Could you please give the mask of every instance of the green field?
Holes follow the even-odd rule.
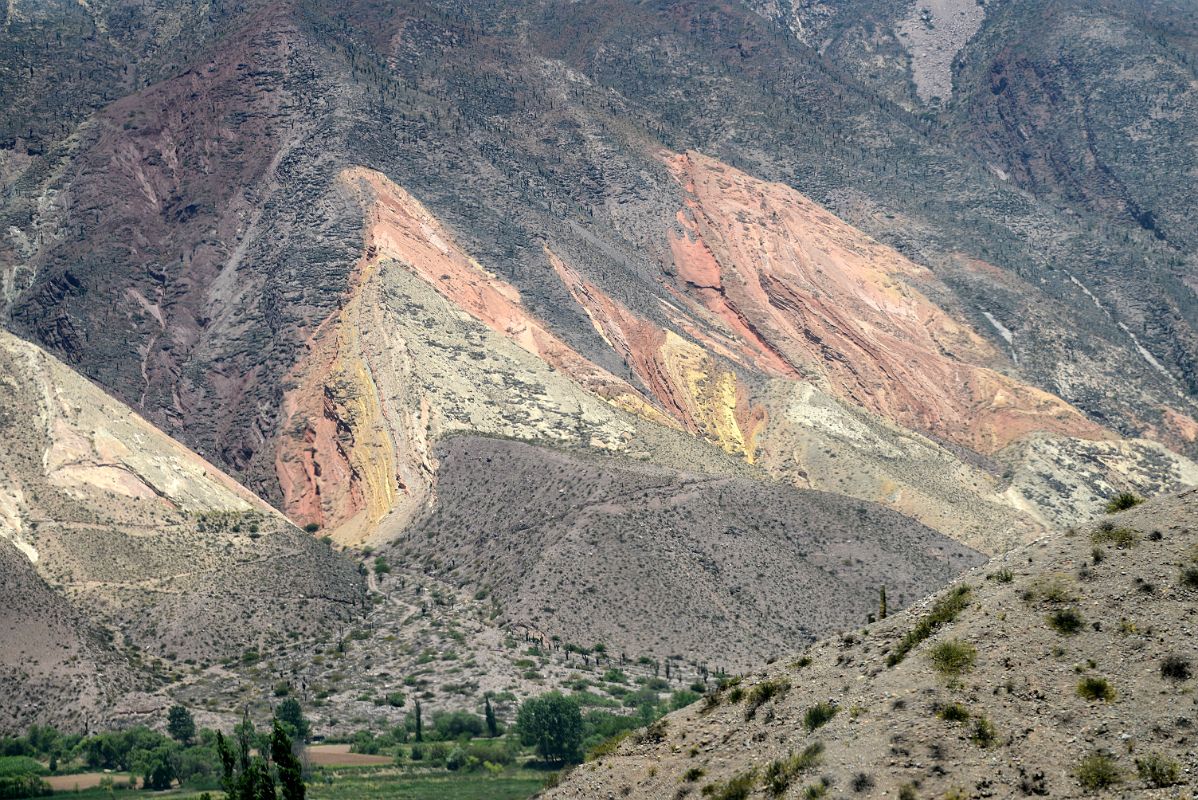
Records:
[[[354,767],[326,769],[319,771],[308,785],[307,797],[313,800],[524,800],[541,788],[551,773],[523,768],[513,768],[495,776],[477,773],[448,773],[443,771],[415,773],[393,768]],[[52,797],[69,796],[78,800],[96,800],[146,798],[145,790],[118,790],[110,794],[101,788],[76,792],[71,790],[56,792]],[[174,800],[197,800],[202,792],[190,790],[176,790],[169,792],[154,793],[153,797],[165,797]],[[218,790],[209,790],[214,800],[218,800],[224,795]]]

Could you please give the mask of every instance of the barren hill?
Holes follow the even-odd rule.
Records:
[[[1105,788],[1145,791],[1153,787],[1184,786],[1193,779],[1194,655],[1192,608],[1198,593],[1198,494],[1187,492],[1054,535],[993,560],[917,606],[875,625],[860,627],[826,640],[762,672],[749,675],[622,744],[612,754],[576,768],[548,797],[814,797],[830,791],[840,795],[923,797],[962,796],[1077,796]]]
[[[875,609],[878,592],[884,585],[898,607],[913,601],[984,559],[978,553],[899,514],[876,505],[828,493],[792,489],[784,484],[683,472],[620,458],[468,436],[453,436],[441,447],[436,507],[409,529],[392,561],[424,563],[426,572],[486,593],[497,602],[506,621],[580,645],[604,642],[612,652],[665,654],[707,664],[712,668],[742,669],[794,648],[797,643],[866,619]]]
[[[11,622],[23,631],[53,622],[50,631],[78,627],[63,643],[96,641],[95,629],[105,625],[120,635],[108,643],[134,658],[190,659],[202,663],[241,655],[245,650],[280,643],[287,633],[306,636],[358,614],[365,590],[353,564],[301,531],[232,480],[37,347],[0,332],[0,535],[7,555],[20,553],[21,565],[6,556],[5,586],[32,584],[30,604],[5,605]],[[5,646],[4,655],[21,660],[18,652]],[[53,619],[43,620],[42,606]]]

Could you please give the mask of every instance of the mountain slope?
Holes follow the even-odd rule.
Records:
[[[43,578],[95,625],[105,625],[120,633],[119,646],[143,649],[153,655],[209,661],[240,655],[243,650],[276,642],[288,632],[311,633],[358,613],[363,599],[363,587],[353,565],[310,536],[303,534],[252,494],[35,346],[2,332],[0,336],[0,426],[0,536],[12,542]]]
[[[424,563],[426,573],[487,593],[502,608],[505,621],[574,643],[605,642],[610,652],[670,654],[715,668],[746,668],[823,633],[863,619],[875,608],[877,591],[884,584],[897,607],[909,603],[983,559],[981,555],[891,510],[832,494],[798,490],[749,478],[679,472],[625,458],[454,435],[443,442],[438,454],[437,505],[415,523],[391,552],[396,563]]]
[[[733,776],[745,776],[749,796],[801,797],[810,785],[866,795],[906,793],[923,796],[991,794],[1077,796],[1095,788],[1080,781],[1098,773],[1096,753],[1112,767],[1115,787],[1131,790],[1151,787],[1145,775],[1168,776],[1182,786],[1189,781],[1193,667],[1190,611],[1198,586],[1197,496],[1191,491],[1022,547],[964,576],[960,582],[902,614],[815,645],[799,660],[777,665],[664,720],[655,733],[627,740],[611,755],[579,767],[548,797],[669,797],[698,792],[720,794]],[[1137,764],[1152,759],[1158,769],[1137,774]],[[787,760],[814,746],[808,762]],[[764,784],[772,779],[781,790],[771,794]],[[810,709],[828,703],[822,716]]]

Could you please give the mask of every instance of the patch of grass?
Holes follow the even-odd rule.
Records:
[[[1078,598],[1074,590],[1073,580],[1066,575],[1060,573],[1051,575],[1038,577],[1023,593],[1022,598],[1028,602],[1040,602],[1052,604],[1066,604],[1076,602]]]
[[[632,732],[631,730],[626,730],[617,733],[609,737],[593,747],[586,754],[586,761],[592,761],[613,754],[617,750],[624,740],[628,738]]]
[[[1095,701],[1111,702],[1116,698],[1116,693],[1112,685],[1105,678],[1089,676],[1084,678],[1077,684],[1077,694],[1086,700]]]
[[[972,670],[976,661],[977,652],[975,647],[967,642],[957,639],[952,639],[938,644],[931,650],[929,657],[935,670],[945,676],[955,677]]]
[[[828,723],[837,714],[838,710],[837,706],[826,702],[820,702],[806,710],[804,714],[804,726],[808,732],[812,732],[822,726]]]
[[[970,719],[970,713],[966,707],[957,703],[952,703],[945,706],[938,711],[937,715],[940,719],[951,722],[963,722]]]
[[[763,782],[767,793],[773,796],[779,796],[783,795],[797,776],[818,766],[822,759],[824,745],[819,742],[815,742],[799,753],[793,753],[786,758],[773,761],[766,769]]]
[[[1109,499],[1107,503],[1105,509],[1108,514],[1115,513],[1132,508],[1144,502],[1144,500],[1133,493],[1129,492],[1122,492]]]
[[[753,719],[759,707],[774,698],[783,696],[791,687],[790,682],[783,680],[766,680],[755,685],[748,692],[744,716],[746,720]]]
[[[1158,754],[1150,754],[1135,761],[1138,775],[1144,781],[1153,787],[1160,788],[1171,786],[1179,783],[1180,773],[1180,765],[1175,761]]]
[[[1186,680],[1191,677],[1191,662],[1186,658],[1175,654],[1171,654],[1162,659],[1160,667],[1160,673],[1163,678],[1174,680]]]
[[[1004,584],[1013,582],[1014,578],[1013,572],[1010,569],[1004,568],[986,576],[988,580],[993,580],[999,583],[1004,583]]]
[[[961,584],[937,601],[929,612],[920,618],[912,630],[907,633],[887,658],[887,665],[893,667],[899,663],[916,647],[945,625],[954,621],[971,602],[971,587],[967,584]]]
[[[1099,752],[1094,752],[1082,759],[1074,773],[1080,785],[1084,790],[1092,792],[1110,788],[1122,782],[1124,777],[1116,761],[1107,754]]]
[[[745,800],[750,796],[756,781],[756,772],[752,770],[732,776],[727,781],[708,784],[702,788],[701,793],[704,797],[709,797],[713,800]]]
[[[975,721],[972,729],[970,733],[970,740],[980,747],[986,748],[991,746],[997,742],[998,738],[996,729],[990,721],[984,716],[979,716]]]
[[[1124,527],[1117,527],[1109,522],[1102,522],[1092,534],[1092,543],[1099,545],[1111,545],[1120,549],[1129,549],[1137,545],[1140,540],[1140,533],[1132,528]]]

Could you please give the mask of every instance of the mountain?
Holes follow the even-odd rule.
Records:
[[[5,625],[14,646],[3,648],[4,695],[15,699],[5,728],[19,721],[53,721],[73,727],[124,714],[131,688],[152,695],[184,662],[204,666],[278,646],[292,636],[310,637],[359,616],[366,595],[355,565],[295,526],[223,473],[154,428],[129,409],[34,345],[0,332],[0,531],[4,556]],[[64,707],[60,702],[78,695],[79,702]]]
[[[252,673],[230,663],[272,650],[358,715],[391,673],[415,668],[424,651],[363,643],[352,680],[313,660],[308,645],[366,623],[434,649],[460,612],[492,657],[464,682],[444,667],[426,680],[472,702],[486,686],[524,696],[538,685],[497,648],[521,635],[555,657],[552,680],[568,680],[570,642],[703,670],[716,659],[740,670],[867,616],[883,583],[903,606],[978,562],[1089,519],[1120,491],[1155,497],[1198,485],[1192,233],[1186,210],[1194,154],[1185,137],[1193,103],[1193,24],[1181,3],[747,0],[435,1],[204,0],[165,4],[12,0],[0,12],[0,311],[9,415],[0,510],[5,532],[55,591],[129,648],[202,665],[177,691],[220,693],[226,708],[264,692],[282,661]],[[372,598],[362,592],[368,554],[390,560],[399,583],[368,574]],[[335,728],[350,717],[331,706],[320,721]],[[444,599],[431,620],[425,590]]]
[[[1152,502],[1084,528],[1065,531],[999,557],[907,611],[823,641],[802,653],[709,694],[708,698],[625,740],[609,755],[575,768],[547,797],[810,796],[827,792],[885,794],[919,797],[986,794],[1074,796],[1099,789],[1142,790],[1182,783],[1192,758],[1189,710],[1193,665],[1189,616],[1198,577],[1195,565],[1197,497],[1189,493]]]

